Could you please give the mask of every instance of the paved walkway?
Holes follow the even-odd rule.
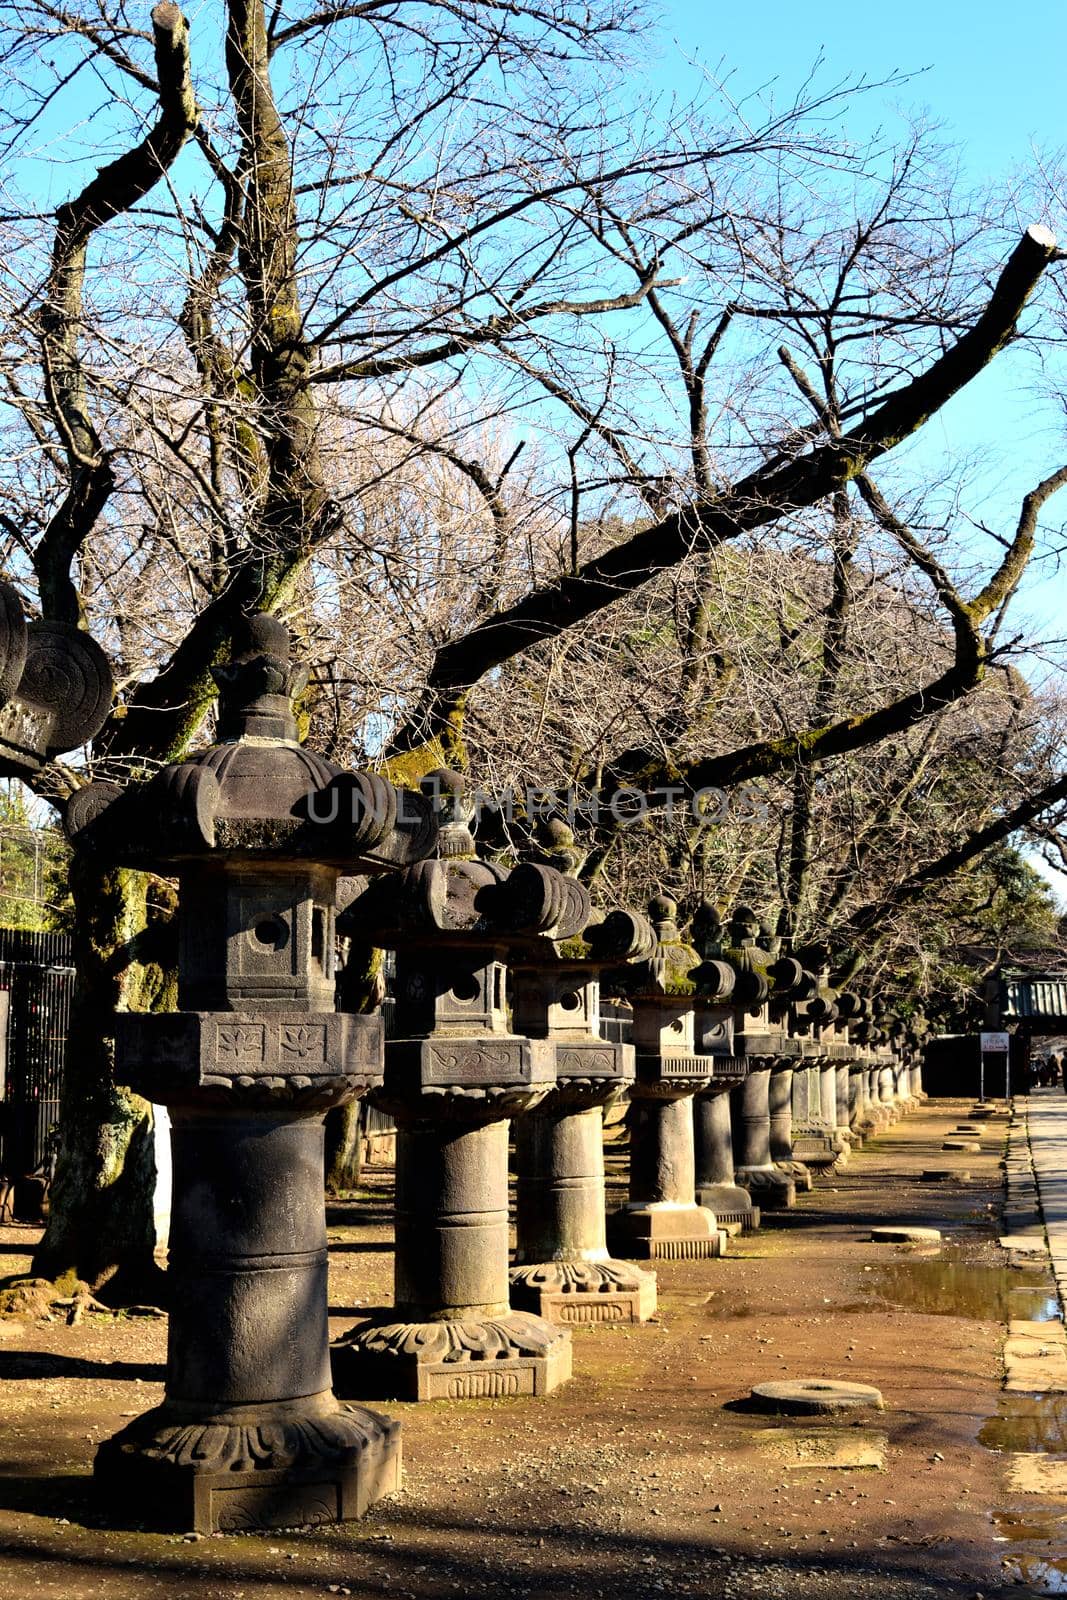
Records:
[[[1055,1277],[1062,1307],[1067,1311],[1067,1096],[1057,1089],[1041,1091],[1017,1102],[1017,1106],[1025,1106],[1025,1127],[1029,1142],[1029,1153],[1042,1223],[1047,1235],[1053,1273]],[[1013,1161],[1011,1147],[1009,1153],[1009,1209],[1012,1202]],[[1019,1192],[1019,1202],[1025,1203],[1024,1192]]]

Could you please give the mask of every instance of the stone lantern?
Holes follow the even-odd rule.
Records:
[[[929,1098],[922,1085],[922,1072],[924,1044],[930,1030],[930,1025],[924,1013],[920,1010],[915,1011],[907,1035],[907,1053],[912,1098],[920,1105]]]
[[[747,1057],[734,1053],[735,1015],[731,1002],[736,980],[734,969],[722,958],[723,928],[717,910],[706,902],[699,905],[692,924],[692,938],[702,962],[693,972],[696,989],[695,1016],[695,1049],[708,1058],[715,1075],[694,1098],[696,1201],[714,1213],[721,1227],[749,1232],[759,1227],[759,1210],[748,1191],[735,1182],[730,1092],[744,1080],[750,1064]]]
[[[831,1018],[818,1029],[823,1042],[831,1051],[826,1092],[827,1111],[833,1117],[834,1139],[845,1161],[859,1140],[852,1130],[849,1109],[849,1071],[857,1052],[850,1041],[849,1018],[856,1013],[858,997],[841,987],[835,979],[833,986],[834,1001]]]
[[[374,1412],[339,1404],[330,1386],[323,1164],[323,1114],[381,1081],[381,1019],[337,1014],[334,1008],[335,893],[339,874],[406,867],[432,849],[436,830],[430,805],[369,775],[343,771],[298,745],[290,701],[307,677],[290,665],[288,634],[276,619],[256,615],[243,626],[229,665],[214,669],[220,688],[218,744],[133,789],[96,784],[76,794],[67,818],[75,845],[113,863],[178,877],[178,1012],[117,1016],[116,1075],[151,1100],[171,1108],[174,1187],[169,1266],[170,1312],[165,1400],[99,1447],[95,1467],[97,1482],[118,1506],[151,1522],[202,1531],[330,1522],[360,1516],[376,1498],[399,1487],[399,1425]]]
[[[59,755],[87,743],[103,725],[109,713],[113,696],[113,678],[105,655],[89,634],[65,622],[26,621],[18,594],[12,586],[0,580],[0,776],[27,777]]]
[[[853,990],[843,989],[837,995],[837,1027],[839,1034],[843,1032],[849,1047],[849,1059],[838,1067],[838,1127],[848,1126],[852,1150],[862,1148],[864,1133],[861,1126],[863,1106],[861,1051],[853,1036],[854,1029],[863,1017],[864,999]]]
[[[907,1025],[901,1018],[892,1018],[888,1024],[887,1031],[890,1048],[893,1054],[896,1101],[902,1114],[907,1115],[915,1111],[919,1105],[911,1093],[911,1077],[907,1057]]]
[[[511,1270],[511,1304],[565,1325],[647,1320],[656,1310],[656,1275],[609,1256],[606,1239],[603,1113],[626,1095],[634,1080],[634,1046],[605,1040],[600,1032],[599,977],[604,967],[634,958],[648,959],[657,940],[644,917],[616,910],[565,943],[544,939],[513,960],[514,1021],[517,1032],[550,1042],[555,1054],[555,1089],[515,1124],[517,1264]]]
[[[731,1111],[736,1183],[749,1190],[754,1202],[769,1210],[790,1208],[795,1204],[796,1179],[776,1163],[771,1148],[770,1089],[772,1071],[788,1047],[785,1035],[771,1024],[769,1009],[774,957],[757,943],[759,924],[754,912],[738,906],[727,925],[724,955],[736,975],[733,995],[734,1021],[734,1048],[746,1061],[747,1073],[733,1092]]]
[[[768,1210],[794,1205],[796,1190],[811,1188],[810,1174],[794,1145],[794,1083],[807,1051],[794,1030],[794,1020],[811,985],[811,976],[796,958],[777,956],[759,940],[776,947],[778,940],[761,934],[758,920],[751,910],[736,907],[728,928],[729,948],[724,952],[737,974],[734,1000],[736,1016],[735,1047],[746,1056],[750,1067],[743,1087],[734,1094],[732,1112],[738,1178]]]
[[[874,1046],[875,1067],[872,1081],[877,1084],[877,1098],[890,1124],[895,1123],[902,1114],[897,1095],[897,1064],[889,1041],[888,1020],[884,1001],[876,999],[874,1007],[874,1020],[869,1032],[869,1040]]]
[[[824,1121],[829,1130],[832,1147],[838,1153],[835,1170],[847,1164],[856,1138],[852,1131],[849,1114],[848,1078],[850,1066],[856,1055],[856,1049],[849,1039],[849,1015],[854,1014],[856,997],[844,992],[828,978],[820,990],[820,999],[826,1003],[826,1013],[816,1021],[815,1030],[823,1056],[821,1067],[821,1099]]]
[[[794,1148],[798,1156],[814,1174],[835,1170],[847,1160],[851,1146],[846,1129],[839,1126],[838,1105],[838,1069],[850,1059],[852,1053],[837,1037],[835,1029],[838,993],[830,984],[825,954],[816,946],[808,958],[816,974],[812,994],[796,1007],[798,1029],[802,1030],[806,1068],[794,1081]]]
[[[863,1093],[864,1105],[859,1128],[864,1137],[882,1132],[894,1120],[890,1106],[881,1102],[881,1064],[877,1042],[878,1031],[873,1020],[873,1006],[869,999],[864,999],[860,1020],[852,1024],[850,1030],[857,1052],[864,1081]]]
[[[412,1400],[492,1398],[547,1394],[571,1375],[570,1333],[538,1316],[509,1307],[508,1123],[544,1099],[555,1087],[555,1047],[548,1038],[527,1038],[508,1023],[508,958],[515,946],[544,935],[567,939],[583,927],[589,915],[588,895],[576,881],[534,864],[508,871],[477,860],[469,825],[473,814],[461,776],[440,770],[422,781],[441,806],[438,856],[387,882],[373,883],[347,907],[340,926],[353,942],[396,951],[395,1015],[386,1049],[385,1080],[375,1099],[397,1122],[395,1305],[349,1333],[334,1347],[333,1362],[339,1393],[367,1396],[386,1395]]]
[[[797,1192],[809,1192],[812,1187],[812,1174],[797,1150],[794,1129],[794,1086],[797,1074],[806,1068],[806,1047],[796,1028],[797,1006],[814,992],[814,977],[796,957],[777,955],[768,970],[770,989],[767,1004],[767,1014],[777,1042],[777,1054],[771,1059],[771,1074],[768,1086],[769,1126],[771,1157],[778,1169],[793,1180]],[[762,935],[767,952],[776,952],[779,940]]]
[[[713,1258],[722,1254],[726,1239],[713,1213],[696,1203],[693,1094],[708,1087],[715,1072],[710,1058],[695,1051],[694,1025],[696,992],[693,972],[701,963],[696,951],[679,937],[675,901],[661,894],[650,902],[649,916],[658,939],[657,951],[648,961],[636,963],[615,979],[631,1001],[637,1074],[631,1093],[629,1202],[609,1217],[609,1241],[620,1254],[645,1259]]]

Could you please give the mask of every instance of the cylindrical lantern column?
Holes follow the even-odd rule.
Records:
[[[759,1211],[748,1190],[736,1183],[731,1116],[731,1089],[744,1075],[716,1078],[711,1088],[694,1097],[696,1199],[699,1204],[711,1210],[723,1227],[739,1226],[744,1233],[754,1231],[759,1225]]]
[[[761,1208],[769,1210],[788,1209],[796,1204],[796,1182],[774,1163],[771,1155],[769,1094],[772,1058],[750,1057],[747,1076],[734,1092],[732,1110],[736,1181],[747,1188]]]
[[[798,1192],[809,1192],[812,1187],[812,1175],[807,1166],[798,1158],[795,1147],[793,1129],[793,1087],[796,1062],[799,1058],[800,1040],[786,1040],[782,1041],[796,1048],[797,1053],[775,1058],[768,1090],[771,1157],[776,1166],[793,1180]]]

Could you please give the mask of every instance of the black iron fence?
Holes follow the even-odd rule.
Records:
[[[72,947],[69,935],[0,928],[0,1178],[14,1179],[29,1174],[48,1162],[57,1120],[74,979]]]

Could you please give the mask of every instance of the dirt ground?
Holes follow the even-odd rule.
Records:
[[[573,1381],[548,1398],[388,1406],[403,1421],[406,1489],[358,1524],[303,1532],[190,1539],[123,1527],[122,1508],[97,1505],[89,1475],[94,1445],[162,1396],[165,1321],[131,1316],[0,1324],[0,1595],[225,1597],[230,1600],[337,1593],[365,1597],[523,1596],[526,1600],[681,1595],[792,1600],[1033,1593],[1022,1510],[1007,1501],[997,1431],[1004,1318],[1054,1314],[1050,1283],[1038,1269],[1009,1269],[996,1245],[1005,1122],[980,1155],[943,1155],[939,1144],[967,1104],[941,1101],[902,1122],[757,1234],[733,1240],[727,1259],[659,1265],[659,1316],[644,1327],[576,1329]],[[881,1389],[888,1409],[844,1426],[845,1445],[887,1443],[886,1468],[797,1465],[819,1424],[736,1409],[755,1382],[777,1376],[858,1379]],[[390,1298],[389,1184],[386,1172],[356,1201],[329,1209],[334,1332]],[[871,1244],[869,1226],[886,1220],[938,1225],[946,1235],[942,1250]],[[26,1269],[33,1231],[0,1230],[0,1274]],[[970,1183],[920,1183],[923,1167],[968,1167]]]

